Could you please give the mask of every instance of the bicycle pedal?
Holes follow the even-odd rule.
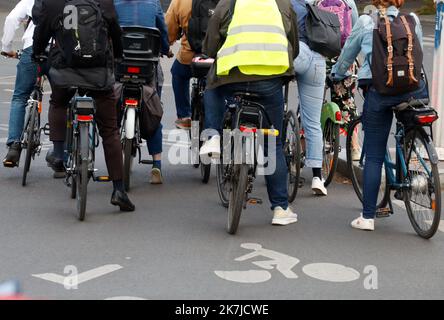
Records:
[[[44,127],[42,128],[44,135],[49,136],[50,134],[50,130],[49,123],[46,123]]]
[[[394,194],[394,198],[398,200],[403,201],[404,199],[403,192],[399,190],[397,190]]]
[[[263,203],[262,199],[256,198],[249,198],[247,201],[248,204],[253,205],[262,205]]]
[[[152,165],[154,162],[151,160],[142,160],[141,159],[140,164],[148,165]]]
[[[376,214],[376,218],[386,218],[390,217],[393,213],[393,212],[388,206],[387,208],[383,208],[377,209]]]
[[[109,176],[98,176],[94,178],[94,181],[99,182],[111,182],[111,180]]]

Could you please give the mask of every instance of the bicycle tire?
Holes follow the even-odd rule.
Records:
[[[288,170],[287,186],[288,194],[288,199],[289,203],[293,203],[296,198],[299,187],[300,175],[301,171],[302,153],[300,134],[299,122],[296,117],[293,111],[289,110],[285,116],[284,121],[284,131],[282,134],[283,148]],[[292,134],[293,140],[289,139],[289,130]]]
[[[123,164],[124,162],[123,178],[125,191],[128,192],[130,191],[131,175],[132,166],[134,158],[133,155],[133,142],[132,138],[131,140],[124,138],[123,143]]]
[[[324,144],[323,153],[324,151],[323,160],[323,166],[322,170],[324,177],[324,186],[328,187],[332,182],[337,169],[338,163],[340,144],[340,125],[329,120],[325,124],[323,135]],[[330,146],[329,151],[331,152],[326,153],[326,145]],[[332,156],[326,156],[330,154]]]
[[[231,189],[228,212],[228,221],[227,230],[229,234],[233,235],[237,232],[239,224],[242,211],[244,206],[246,195],[248,183],[248,176],[249,166],[246,164],[235,164],[233,168],[233,174],[231,178]]]
[[[77,208],[78,218],[80,221],[84,221],[86,215],[87,195],[87,188],[89,180],[89,153],[90,149],[89,142],[89,124],[82,124],[82,122],[79,126],[78,147],[79,152],[77,160],[78,161],[76,178],[77,192]]]
[[[218,191],[219,196],[221,203],[223,207],[228,208],[229,204],[229,190],[226,190],[226,186],[230,187],[229,186],[229,178],[226,172],[228,169],[229,165],[224,165],[223,162],[222,158],[220,163],[216,165],[216,176]]]
[[[441,214],[441,189],[438,165],[431,162],[432,156],[437,154],[434,146],[429,135],[421,127],[410,130],[406,133],[404,146],[405,146],[406,163],[410,177],[411,186],[409,192],[404,192],[404,203],[411,223],[416,233],[421,237],[425,239],[429,239],[434,236],[439,227]],[[424,226],[429,226],[425,229],[421,228],[421,221],[418,220],[412,207],[412,202],[417,205],[417,198],[413,199],[413,188],[417,189],[421,189],[420,185],[420,181],[424,181],[426,178],[427,185],[427,189],[419,190],[423,195],[425,191],[430,201],[431,210],[433,211],[433,218],[422,221]],[[427,154],[425,159],[421,154],[421,150],[416,150],[415,155],[417,160],[413,161],[412,153],[408,150],[412,140],[415,141],[417,138],[424,146],[424,150]],[[419,163],[424,168],[427,163],[427,158],[430,168],[427,168],[425,173],[420,171],[421,167],[414,170],[410,170],[410,164]],[[431,176],[425,176],[431,168]],[[420,209],[421,214],[426,210]],[[431,196],[433,191],[434,198]],[[416,172],[416,176],[412,175]]]
[[[194,121],[199,121],[199,123],[201,122],[199,118],[200,114],[199,108],[200,110],[199,102],[198,91],[195,85],[192,86],[191,95],[191,108],[192,112],[191,119],[194,123]],[[193,167],[197,169],[201,164],[200,158],[198,155],[198,163],[193,164]],[[199,137],[199,151],[202,144],[200,140],[200,135]],[[191,140],[192,138],[192,130],[189,131],[190,139]],[[202,129],[200,127],[199,130],[199,136],[200,134]]]
[[[35,135],[37,134],[35,131],[36,122],[38,123],[38,106],[34,103],[32,106],[32,108],[27,128],[26,129],[27,133],[26,134],[26,146],[25,163],[23,168],[22,181],[22,186],[26,186],[27,182],[27,174],[29,173],[31,164],[32,158],[35,153],[34,149],[35,147]]]
[[[210,164],[206,164],[202,163],[200,164],[201,170],[202,181],[204,184],[208,184],[210,178],[211,170],[211,162]]]
[[[347,164],[347,171],[349,172],[353,187],[356,194],[361,203],[363,203],[363,195],[361,183],[364,166],[364,156],[361,152],[361,160],[356,164],[352,157],[353,143],[354,135],[359,133],[363,134],[363,131],[358,130],[362,124],[362,117],[358,117],[350,123],[349,132],[347,136],[346,148]],[[385,185],[383,190],[382,197],[377,204],[378,209],[386,207],[388,203],[390,196],[390,190],[388,182],[386,178],[380,183]]]

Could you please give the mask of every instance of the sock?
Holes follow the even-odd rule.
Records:
[[[317,177],[321,179],[322,181],[322,173],[321,168],[312,168],[313,173],[313,177]]]
[[[58,159],[63,159],[64,157],[64,142],[62,141],[55,141],[53,142],[54,148],[54,153],[53,153],[55,158]]]
[[[157,169],[161,170],[161,160],[154,160],[153,163],[153,168],[157,168]]]
[[[124,192],[124,187],[123,180],[115,180],[117,181],[113,181],[113,186],[115,191],[119,191]]]

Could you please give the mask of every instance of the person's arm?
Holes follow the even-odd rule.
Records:
[[[352,9],[352,26],[354,27],[357,22],[359,18],[359,14],[357,6],[354,0],[346,0],[346,4]]]
[[[49,9],[44,1],[42,3],[42,9],[38,20],[38,24],[35,28],[33,38],[33,55],[36,56],[41,55],[44,53],[47,46],[52,36],[51,22],[52,16],[49,12],[50,7]]]
[[[156,27],[160,30],[161,34],[161,53],[166,55],[169,53],[170,47],[168,36],[168,31],[165,22],[163,11],[159,1],[160,0],[156,1],[157,10],[156,15]]]
[[[103,11],[105,20],[107,21],[108,27],[108,32],[110,37],[112,41],[113,47],[114,58],[118,59],[123,57],[122,30],[119,23],[117,14],[115,8],[113,0],[101,1],[101,7]]]
[[[10,13],[5,20],[3,37],[2,38],[2,51],[8,53],[12,52],[12,44],[17,30],[23,22],[27,20],[29,11],[27,1],[21,0],[16,6]]]
[[[341,80],[347,77],[347,73],[350,67],[355,61],[361,50],[362,43],[365,32],[373,31],[373,21],[371,17],[367,15],[363,15],[365,16],[361,16],[353,29],[351,34],[347,40],[342,50],[341,54],[336,63],[333,67],[332,72],[335,80]]]
[[[176,8],[178,5],[176,0],[172,0],[166,14],[165,19],[168,31],[169,43],[171,45],[173,45],[176,41],[179,35],[180,27],[180,23],[178,15],[176,11]]]
[[[296,12],[292,9],[290,10],[291,14],[291,18],[290,16],[291,24],[290,31],[287,37],[291,46],[292,46],[293,50],[293,55],[292,60],[296,59],[299,54],[299,50],[296,49],[299,48],[299,44],[298,25],[298,20]]]
[[[221,4],[223,0],[216,6],[213,16],[209,19],[207,31],[202,46],[202,52],[209,57],[215,59],[217,58],[217,54],[219,50],[222,46],[226,36],[222,34],[221,26],[224,15],[228,15],[228,12],[223,12]]]

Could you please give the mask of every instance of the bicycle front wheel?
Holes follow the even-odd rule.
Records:
[[[340,128],[339,124],[333,123],[332,121],[328,120],[325,125],[323,136],[323,143],[324,147],[323,152],[323,165],[322,172],[324,180],[324,186],[327,187],[332,181],[336,172],[338,161],[340,145]]]
[[[77,160],[78,165],[76,166],[77,170],[76,176],[77,196],[77,208],[78,218],[80,221],[84,221],[86,213],[87,195],[87,188],[89,180],[89,124],[80,124],[79,131],[79,137],[78,135],[79,142],[77,145],[79,149],[79,156]]]
[[[22,182],[22,186],[26,186],[27,182],[27,174],[29,173],[32,159],[35,154],[35,149],[37,146],[37,134],[39,129],[38,108],[37,104],[35,102],[31,107],[29,120],[28,125],[26,128],[26,133],[25,144],[26,148],[25,163],[23,169]]]
[[[219,197],[223,206],[227,208],[228,208],[229,204],[230,180],[229,170],[230,166],[223,163],[223,159],[221,159],[219,164],[217,164],[216,169],[216,175],[218,191]]]
[[[288,191],[288,200],[290,203],[294,202],[298,192],[300,177],[302,152],[300,134],[299,123],[293,111],[289,111],[286,115],[284,121],[284,131],[282,135],[284,154],[287,163],[288,171],[287,185]]]
[[[227,229],[228,233],[234,235],[237,231],[239,224],[241,215],[244,205],[246,199],[246,195],[248,183],[248,176],[249,166],[245,164],[236,165],[233,168],[233,174],[231,177],[231,185],[229,205],[228,212],[228,224]]]
[[[432,237],[436,232],[440,224],[441,208],[441,192],[439,172],[437,164],[431,161],[436,154],[436,152],[430,137],[426,133],[423,128],[416,128],[407,133],[405,139],[405,156],[407,167],[407,177],[411,185],[408,191],[404,192],[404,200],[407,212],[412,225],[416,233],[423,238],[428,239]]]
[[[361,117],[358,117],[350,123],[347,138],[346,148],[347,158],[347,170],[351,178],[352,184],[357,196],[362,203],[363,201],[363,182],[364,178],[363,175],[365,163],[365,152],[363,148],[364,142],[364,133],[362,125]],[[377,203],[377,208],[385,208],[388,202],[390,192],[386,176],[385,165],[383,165],[381,173],[381,182],[378,194]]]

